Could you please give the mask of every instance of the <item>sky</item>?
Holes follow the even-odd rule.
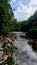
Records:
[[[14,13],[15,18],[19,21],[27,20],[30,16],[34,14],[35,10],[37,10],[37,0],[12,0],[10,3]]]

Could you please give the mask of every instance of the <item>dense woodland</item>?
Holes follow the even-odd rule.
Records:
[[[19,31],[28,32],[27,35],[32,35],[30,34],[34,35],[32,36],[37,35],[37,31],[36,33],[37,29],[37,11],[31,16],[27,19],[29,20],[26,20],[18,22],[17,19],[15,19],[13,11],[10,5],[10,0],[0,0],[0,34],[4,34],[12,31]],[[36,34],[33,33],[34,31],[35,33]]]
[[[28,20],[24,21],[21,22],[21,31],[27,32],[27,36],[34,39],[37,39],[37,11],[35,11],[35,13],[33,15],[28,18]]]
[[[26,38],[33,38],[33,39],[37,39],[37,11],[35,11],[35,13],[33,15],[28,18],[28,20],[24,20],[24,21],[17,21],[17,19],[15,19],[15,17],[14,17],[14,12],[13,12],[13,9],[11,8],[10,2],[11,0],[0,0],[0,38],[2,34],[3,40],[0,42],[2,44],[3,43],[3,44],[6,44],[7,43],[8,46],[8,42],[10,44],[10,47],[7,47],[6,45],[4,46],[3,47],[5,51],[4,52],[8,52],[5,50],[5,47],[7,47],[6,49],[8,50],[9,53],[8,54],[7,53],[3,55],[5,55],[5,57],[6,58],[5,61],[7,61],[8,60],[8,62],[7,63],[8,65],[14,65],[15,62],[14,62],[14,59],[12,57],[13,57],[13,50],[16,48],[17,50],[18,46],[15,47],[13,47],[12,43],[13,44],[13,41],[15,40],[15,37],[12,38],[10,37],[10,39],[6,37],[6,34],[13,31],[22,31],[22,32],[26,32]],[[34,44],[35,42],[30,42],[32,44],[33,43],[33,47],[35,48],[36,47],[37,48],[37,44]],[[13,40],[10,40],[10,39],[13,39]],[[15,64],[15,65],[18,65],[18,64]],[[5,35],[4,37],[3,35]],[[5,65],[5,64],[2,64]],[[9,50],[11,50],[9,51]],[[14,38],[14,39],[13,38]],[[11,42],[10,41],[11,41]],[[37,42],[37,41],[36,41]],[[36,46],[35,46],[36,45]],[[12,48],[13,47],[13,48]],[[7,48],[8,48],[8,49]],[[16,60],[17,61],[17,60]],[[0,65],[1,65],[1,64]]]

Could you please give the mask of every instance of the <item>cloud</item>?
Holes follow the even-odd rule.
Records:
[[[37,4],[37,0],[30,0],[30,2],[26,4],[28,4],[28,6],[22,3],[24,2],[22,2],[23,0],[22,1],[20,0],[16,3],[18,4],[17,8],[14,12],[14,14],[15,18],[19,21],[23,20],[27,20],[32,14],[33,16],[33,14],[37,8]],[[15,2],[17,0],[13,1]],[[35,4],[36,6],[36,7],[34,6]]]
[[[17,2],[15,1],[17,0],[12,0],[13,3]]]
[[[37,4],[37,0],[30,0],[30,3],[34,5],[36,5]]]

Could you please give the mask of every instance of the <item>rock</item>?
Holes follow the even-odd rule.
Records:
[[[4,55],[3,58],[3,62],[6,62],[8,59],[8,55]]]
[[[4,41],[3,40],[3,36],[0,36],[0,42]]]
[[[8,56],[9,59],[12,58],[12,53],[9,53]]]
[[[27,43],[31,46],[32,46],[33,49],[37,50],[37,40],[32,40],[34,41],[30,41]]]
[[[17,45],[16,43],[15,48],[18,49],[19,47],[18,43]]]

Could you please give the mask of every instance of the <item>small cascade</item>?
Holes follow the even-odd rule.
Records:
[[[19,48],[16,50],[15,49],[16,52],[15,53],[17,63],[19,59],[19,61],[20,65],[37,65],[37,52],[36,54],[28,44],[28,41],[30,41],[24,38],[21,38],[19,33],[18,35],[17,33],[17,38],[15,42],[17,43],[15,44],[17,44],[21,47]]]

